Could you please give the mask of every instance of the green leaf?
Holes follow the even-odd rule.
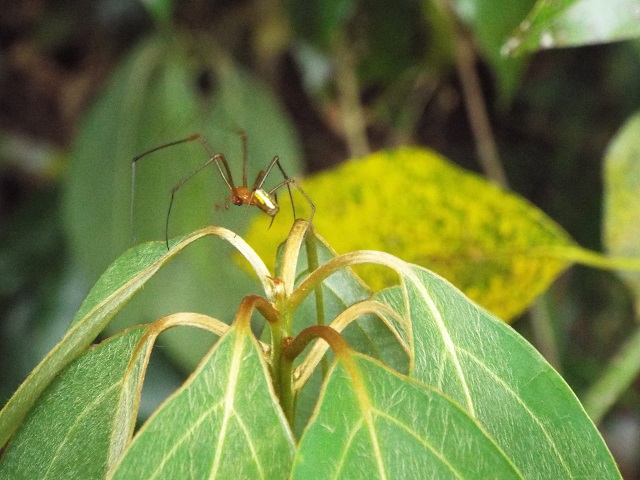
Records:
[[[419,266],[408,264],[387,253],[363,250],[348,253],[332,259],[309,276],[290,297],[291,305],[298,305],[317,283],[345,266],[372,263],[388,267],[401,277],[400,286],[380,291],[377,297],[389,307],[380,313],[387,315],[392,311],[404,318],[398,325],[405,328],[413,354],[410,376],[450,398],[475,419],[524,478],[620,478],[616,465],[598,431],[569,387],[535,349],[507,325],[472,302],[453,286],[435,274]],[[369,464],[380,457],[371,443],[369,450]],[[338,428],[323,418],[322,428],[332,432]],[[331,344],[339,356],[344,349],[333,340]],[[401,399],[404,392],[392,388],[395,399]],[[324,343],[318,341],[309,354],[310,359],[317,347],[323,348]],[[415,425],[424,419],[417,415],[412,418]],[[301,366],[305,368],[308,363],[306,358]],[[329,453],[329,459],[337,455]]]
[[[245,254],[259,273],[266,291],[270,288],[267,278],[268,272],[240,237],[231,232],[214,227],[208,227],[171,243],[171,250],[167,250],[164,242],[152,242],[135,247],[126,252],[109,267],[89,293],[74,319],[70,328],[64,337],[49,353],[32,372],[0,412],[0,446],[4,444],[17,428],[40,395],[58,373],[83,351],[97,336],[115,315],[146,282],[164,265],[187,246],[203,236],[214,235],[224,238]]]
[[[504,319],[510,319],[522,312],[562,272],[570,265],[570,260],[548,254],[551,247],[577,247],[567,233],[537,208],[526,201],[449,162],[432,151],[415,148],[402,148],[397,150],[378,152],[359,160],[352,160],[336,168],[307,178],[300,184],[316,205],[317,212],[313,220],[314,227],[340,253],[363,249],[387,251],[406,260],[432,269],[451,281],[470,297]],[[258,218],[247,234],[247,240],[264,259],[275,248],[263,234],[267,223]],[[398,278],[388,270],[357,269],[373,289],[396,283]],[[298,214],[309,215],[306,202],[296,202]],[[275,237],[285,236],[283,225],[273,225]]]
[[[164,403],[139,431],[113,475],[114,479],[169,478],[285,478],[290,470],[295,447],[292,435],[271,386],[268,370],[260,349],[248,327],[236,324],[222,337],[185,384]]]
[[[623,127],[612,141],[605,157],[604,172],[604,190],[603,241],[609,254],[613,256],[631,257],[640,258],[640,114],[635,114]],[[632,271],[619,271],[617,272],[629,287],[636,301],[636,311],[640,313],[640,274]]]
[[[65,478],[101,479],[120,456],[132,434],[143,375],[155,336],[146,335],[149,330],[145,327],[130,330],[91,349],[68,366],[44,392],[8,446],[0,464],[0,478],[26,479]]]
[[[33,371],[0,412],[0,445],[4,444],[21,422],[36,400],[57,374],[87,347],[97,336],[118,311],[131,297],[176,251],[168,252],[160,241],[131,249],[116,261],[103,275],[88,295],[65,336]]]
[[[388,478],[520,478],[519,474],[500,449],[475,421],[458,405],[438,391],[397,374],[364,356],[354,354],[337,360],[327,380],[315,415],[300,442],[293,469],[292,479],[354,478],[381,479]]]
[[[405,291],[399,287],[382,292],[385,300],[394,309],[407,312],[411,321],[411,333],[414,339],[415,361],[412,377],[444,393],[461,405],[475,418],[525,478],[620,478],[613,460],[597,430],[574,394],[562,379],[532,346],[507,325],[470,301],[460,292],[440,277],[418,266],[409,266],[401,271]]]
[[[636,113],[622,127],[610,144],[604,160],[603,242],[609,255],[636,258],[640,257],[640,144],[640,113]],[[584,407],[594,421],[600,421],[609,410],[616,403],[637,377],[640,370],[640,329],[636,328],[635,332],[627,336],[624,343],[605,369],[600,377],[583,396]],[[626,284],[634,298],[636,315],[640,312],[640,275],[637,270],[624,270],[624,264],[616,272]]]
[[[282,110],[269,93],[248,74],[205,42],[185,36],[157,35],[142,40],[122,63],[81,124],[70,159],[63,207],[73,255],[92,283],[111,261],[130,246],[131,161],[134,156],[158,145],[202,132],[216,152],[224,152],[237,184],[242,180],[242,147],[238,129],[245,129],[248,140],[248,183],[277,154],[289,176],[300,171],[300,151],[291,126]],[[174,264],[119,317],[111,332],[140,321],[162,317],[179,309],[201,312],[230,321],[245,291],[256,287],[245,275],[227,261],[225,256],[205,246],[195,245],[181,261]],[[207,160],[209,155],[198,141],[162,150],[137,162],[134,220],[133,228],[137,241],[164,239],[167,210],[172,188],[183,178]],[[258,209],[223,208],[228,204],[229,190],[214,167],[207,167],[177,192],[170,220],[169,237],[209,224],[222,224],[239,233]],[[200,334],[178,339],[173,334],[162,340],[167,344],[166,351],[186,367],[193,368],[212,343]],[[267,180],[268,187],[281,179],[273,172]],[[219,274],[209,275],[213,268]]]
[[[507,54],[517,54],[527,51],[532,51],[558,47],[567,47],[610,42],[640,37],[640,0],[539,0],[528,16],[521,24],[509,40],[505,43],[503,52]]]
[[[408,362],[407,353],[403,350],[387,327],[374,315],[366,315],[352,322],[341,332],[352,348],[359,352],[372,357],[384,363],[401,372],[408,372]],[[329,323],[350,306],[371,298],[372,292],[356,274],[352,269],[346,268],[338,271],[329,277],[322,283],[325,319],[325,323]],[[298,332],[309,326],[316,324],[316,309],[315,298],[312,294],[300,307],[296,312],[293,331]],[[313,230],[309,230],[307,234],[316,245],[319,266],[336,257],[336,253],[327,242]],[[300,251],[296,278],[303,279],[308,275],[308,252],[306,248]]]

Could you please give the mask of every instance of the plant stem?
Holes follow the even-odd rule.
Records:
[[[583,248],[579,246],[568,245],[564,246],[535,247],[529,251],[529,255],[534,258],[552,258],[561,259],[587,266],[600,269],[609,270],[634,271],[640,271],[640,259],[631,257],[610,257],[605,254]]]
[[[640,326],[633,334],[610,363],[602,376],[584,395],[583,404],[586,411],[594,422],[598,423],[638,375],[640,371]]]
[[[480,83],[475,65],[475,55],[472,45],[454,19],[454,46],[456,66],[461,84],[463,97],[466,105],[467,114],[476,144],[476,150],[485,175],[492,181],[504,187],[508,186],[507,178],[500,160],[497,147],[495,142]],[[450,9],[451,15],[454,15],[452,7]]]
[[[290,425],[293,426],[295,415],[295,410],[296,396],[293,387],[293,359],[289,359],[285,353],[286,351],[286,347],[291,341],[291,337],[285,337],[281,343],[281,350],[278,373],[279,377],[278,383],[280,388],[280,393],[279,397],[281,407]]]
[[[307,254],[307,260],[309,272],[313,272],[319,268],[319,262],[317,246],[317,241],[315,235],[306,235],[305,239],[305,243]],[[314,289],[316,308],[316,321],[317,325],[326,325],[326,314],[324,306],[324,291],[321,283]],[[321,363],[322,378],[324,379],[328,371],[328,360],[323,356]]]
[[[360,95],[355,66],[355,58],[348,42],[346,32],[342,32],[338,37],[335,43],[335,58],[336,82],[344,132],[351,157],[362,157],[370,152],[367,137],[365,115],[360,100]]]
[[[292,361],[285,357],[285,348],[291,341],[292,326],[294,309],[291,308],[288,296],[284,288],[275,289],[275,309],[279,314],[276,322],[270,322],[271,336],[271,369],[273,385],[281,406],[290,425],[293,426],[295,411],[295,393],[293,389],[293,366]]]

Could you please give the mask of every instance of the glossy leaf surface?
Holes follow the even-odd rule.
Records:
[[[218,320],[215,332],[224,334],[190,378],[153,415],[132,440],[111,472],[118,479],[171,478],[288,478],[292,475],[297,478],[401,478],[431,472],[437,477],[478,478],[577,478],[582,477],[621,478],[600,435],[567,385],[530,345],[508,326],[476,305],[441,277],[383,252],[359,251],[335,257],[328,247],[320,243],[319,256],[324,263],[293,289],[299,249],[304,237],[304,223],[297,222],[293,229],[298,242],[288,242],[282,261],[282,292],[292,291],[287,300],[289,306],[302,304],[306,296],[313,293],[316,282],[341,272],[336,278],[349,284],[357,279],[344,266],[373,262],[396,272],[401,284],[374,295],[377,302],[364,300],[348,307],[338,318],[364,302],[392,318],[388,323],[400,335],[386,334],[409,345],[409,376],[403,375],[373,359],[352,351],[334,330],[332,339],[336,360],[298,447],[273,389],[263,349],[258,344],[249,327],[252,310],[245,303],[230,330]],[[235,245],[248,258],[262,280],[271,299],[269,273],[239,237],[228,231],[209,227],[173,243],[169,253],[160,253],[157,243],[143,245],[115,263],[89,297],[74,328],[92,320],[91,311],[107,310],[112,298],[120,298],[110,306],[115,309],[165,261],[193,241],[206,235],[219,235]],[[121,429],[99,463],[99,472],[112,465],[127,439],[135,404],[122,401],[124,412],[113,416]],[[37,431],[29,441],[47,441]],[[77,438],[73,424],[65,438]],[[112,369],[108,357],[99,370]],[[29,400],[19,391],[13,401]],[[66,447],[63,440],[51,449]],[[148,258],[135,255],[148,250]],[[112,420],[105,412],[97,417]]]
[[[340,330],[344,337],[355,350],[372,357],[404,373],[408,372],[407,352],[402,349],[392,333],[375,315],[365,315],[348,324],[345,328]],[[351,268],[346,268],[338,271],[329,277],[322,283],[323,293],[323,306],[326,324],[333,322],[345,309],[354,304],[370,299],[373,293]],[[310,295],[297,311],[294,326],[294,333],[314,324],[317,316],[315,295]],[[318,257],[318,266],[322,265],[338,255],[327,242],[313,230],[306,235],[313,235]],[[308,275],[308,250],[303,247],[298,263],[298,272],[296,277],[301,279]]]
[[[597,430],[572,391],[540,354],[510,327],[471,302],[460,292],[435,274],[416,266],[410,266],[401,272],[406,291],[398,287],[381,292],[381,298],[396,310],[409,309],[415,348],[415,364],[411,377],[442,392],[457,402],[477,420],[525,478],[619,478],[616,466]]]
[[[132,434],[136,416],[141,384],[154,336],[146,336],[147,328],[139,326],[92,348],[68,366],[56,379],[42,395],[10,443],[0,463],[0,478],[48,479],[67,478],[101,479],[120,456]]]
[[[267,368],[261,352],[248,327],[241,327],[236,324],[223,336],[180,390],[171,396],[147,422],[137,434],[112,478],[119,479],[172,478],[257,478],[270,479],[285,478],[289,471],[295,448],[292,435],[272,389]]]
[[[70,328],[65,336],[29,376],[0,412],[0,444],[4,444],[44,390],[58,373],[65,367],[91,343],[105,326],[133,295],[175,252],[169,254],[160,242],[138,246],[128,251],[113,263],[90,292],[75,317]]]
[[[371,298],[372,292],[351,269],[345,268],[328,277],[322,284],[323,296],[321,300],[326,323],[339,330],[352,348],[384,363],[399,372],[409,373],[409,354],[397,339],[395,334],[374,314],[363,315],[345,326],[337,327],[334,321],[349,306]],[[295,434],[300,434],[307,423],[316,404],[322,383],[321,367],[320,366],[303,388],[296,402]],[[297,310],[294,323],[294,333],[298,333],[303,329],[314,324],[317,318],[316,297],[313,293]],[[337,255],[328,243],[313,230],[306,235],[313,235],[319,265],[323,265]],[[296,278],[302,280],[308,273],[308,248],[302,248],[298,262]],[[326,353],[325,365],[329,365],[332,358],[331,350]],[[278,262],[277,271],[281,267]]]
[[[330,373],[320,399],[317,413],[302,438],[296,456],[292,477],[296,479],[353,478],[381,479],[390,478],[522,478],[500,449],[475,421],[458,405],[438,391],[394,373],[378,363],[358,354],[353,354],[351,358],[338,360]]]
[[[87,347],[140,288],[169,260],[191,243],[204,236],[211,235],[224,237],[251,258],[248,248],[238,236],[226,230],[214,227],[209,227],[184,238],[172,242],[169,252],[163,242],[152,242],[135,247],[127,251],[108,268],[90,292],[77,313],[67,334],[33,371],[0,412],[0,444],[4,444],[21,422],[36,400],[57,374]],[[260,275],[264,280],[268,274],[263,264]],[[254,258],[254,265],[259,271],[260,261]]]

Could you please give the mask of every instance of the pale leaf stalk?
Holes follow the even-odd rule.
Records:
[[[305,245],[307,254],[308,271],[313,272],[319,268],[319,264],[317,244],[317,238],[313,235],[306,235]],[[326,316],[324,306],[324,292],[322,284],[321,284],[315,288],[316,321],[316,325],[326,325]],[[326,378],[329,366],[326,357],[321,356],[322,361],[321,370],[323,379]]]
[[[291,229],[286,241],[282,258],[281,267],[279,274],[280,279],[284,282],[285,294],[287,297],[292,294],[295,284],[296,272],[301,245],[304,241],[309,225],[307,221],[303,220],[297,220]]]
[[[409,347],[393,325],[389,323],[385,314],[392,316],[408,330],[407,322],[389,307],[375,300],[366,300],[352,305],[343,311],[328,325],[340,334],[351,322],[367,314],[373,314],[379,317],[380,319],[389,329],[408,356],[411,356]],[[294,387],[295,392],[299,392],[304,386],[321,360],[325,358],[325,354],[330,345],[323,341],[316,342],[302,362],[294,371]]]

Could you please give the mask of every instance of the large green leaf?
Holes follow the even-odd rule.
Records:
[[[337,360],[324,387],[317,411],[301,440],[296,456],[292,475],[294,479],[359,478],[373,479],[428,478],[466,478],[470,479],[493,478],[521,478],[518,471],[477,422],[458,405],[440,392],[393,372],[367,357],[355,354]]]
[[[627,121],[610,144],[605,157],[604,174],[603,242],[608,253],[614,257],[640,258],[640,114],[636,114]],[[635,332],[629,335],[600,377],[585,393],[583,399],[586,410],[595,421],[599,421],[630,387],[640,372],[640,329],[636,328]],[[638,269],[624,270],[624,262],[616,272],[627,285],[634,299],[636,315],[640,314],[640,276]]]
[[[120,257],[103,275],[91,291],[78,312],[65,336],[33,371],[0,412],[0,444],[4,444],[12,434],[40,395],[58,373],[65,367],[91,343],[120,309],[133,295],[175,252],[170,253],[158,242],[133,248]]]
[[[449,162],[432,151],[415,148],[403,148],[395,150],[378,152],[362,159],[350,161],[332,170],[320,173],[304,180],[301,185],[316,204],[316,214],[313,220],[314,227],[340,253],[361,249],[372,249],[390,252],[410,262],[432,269],[451,281],[469,296],[504,319],[510,319],[524,310],[571,263],[567,258],[549,256],[548,248],[576,246],[567,233],[537,208],[526,201]],[[247,234],[248,241],[264,259],[275,248],[264,235],[265,221],[258,219]],[[396,282],[396,277],[387,271],[359,270],[374,289]],[[305,201],[296,202],[297,211],[304,215],[310,213]],[[273,225],[276,236],[285,236],[284,225]]]
[[[297,222],[283,256],[281,279],[276,281],[238,235],[212,226],[172,243],[168,253],[159,242],[139,247],[115,263],[90,295],[71,331],[102,322],[171,257],[190,243],[206,235],[219,235],[236,246],[254,266],[271,302],[278,298],[282,308],[300,306],[318,283],[347,266],[373,261],[399,274],[401,284],[378,293],[374,300],[355,302],[333,321],[334,326],[350,311],[354,322],[363,303],[382,316],[391,316],[387,324],[402,334],[390,336],[410,346],[409,378],[349,348],[335,331],[327,338],[336,351],[334,367],[328,375],[315,413],[302,437],[297,455],[293,436],[274,391],[264,353],[249,328],[254,297],[248,297],[231,329],[217,321],[215,332],[223,336],[184,385],[166,401],[136,435],[111,471],[116,478],[284,478],[294,475],[314,478],[367,476],[390,478],[427,472],[471,478],[503,478],[512,474],[526,478],[621,478],[597,430],[569,388],[535,350],[511,328],[482,309],[440,277],[419,266],[410,265],[387,253],[368,251],[354,252],[336,257],[329,249],[317,257],[325,262],[293,289],[304,223]],[[67,398],[84,383],[90,390],[72,397],[84,399],[80,410],[94,413],[107,425],[96,438],[105,447],[99,469],[113,465],[129,433],[135,408],[131,392],[138,392],[135,382],[123,389],[125,402],[114,396],[103,411],[91,410],[94,390],[82,370],[50,388],[67,387]],[[70,357],[55,352],[47,358],[53,365],[44,377],[40,366],[12,400],[14,407],[3,410],[4,435],[9,436],[56,373],[69,363]],[[40,397],[45,407],[36,407],[33,415],[55,423],[50,409],[65,409],[65,401],[58,403],[58,392]],[[82,441],[71,420],[63,438]],[[301,372],[316,348],[327,344],[318,341],[295,371]],[[103,358],[94,370],[111,369],[111,357]],[[108,385],[122,385],[122,364],[115,376]],[[61,466],[53,454],[44,456],[52,469]],[[43,441],[41,433],[31,429],[29,443]],[[75,468],[76,447],[64,452]],[[25,457],[13,455],[9,467],[19,465]],[[61,342],[78,344],[89,336],[86,332],[81,337]],[[355,279],[347,270],[347,287]],[[23,441],[19,434],[9,450]],[[280,297],[282,292],[292,292],[285,301]],[[116,411],[110,424],[108,408]],[[298,379],[294,375],[294,387],[299,390]]]
[[[68,366],[44,392],[10,443],[0,463],[0,477],[8,479],[49,479],[68,478],[101,479],[120,456],[133,432],[142,379],[155,336],[147,335],[148,328],[138,326],[91,349]]]
[[[295,447],[292,435],[271,386],[269,373],[261,351],[249,328],[236,324],[222,337],[181,389],[169,398],[139,431],[113,475],[115,479],[176,478],[257,478],[270,479],[285,478],[290,470]]]
[[[640,0],[538,0],[531,12],[504,46],[504,52],[512,54],[541,49],[603,43],[640,37]]]
[[[32,372],[0,412],[0,446],[4,444],[17,428],[40,395],[58,373],[85,349],[98,335],[115,315],[148,280],[175,255],[196,240],[204,236],[213,235],[224,238],[245,254],[255,268],[264,283],[265,290],[270,291],[267,277],[269,273],[240,237],[226,230],[214,227],[208,227],[171,243],[171,250],[167,251],[164,242],[152,242],[135,247],[126,252],[109,267],[89,293],[75,317],[66,335]]]
[[[242,180],[242,158],[241,139],[236,130],[242,128],[247,132],[249,157],[248,182],[277,154],[289,176],[300,170],[300,152],[291,127],[279,106],[265,89],[223,55],[217,53],[213,43],[195,41],[188,36],[165,36],[157,34],[142,41],[122,63],[81,124],[70,160],[64,202],[65,217],[73,254],[91,282],[97,278],[110,262],[130,245],[129,209],[131,198],[131,159],[137,154],[163,143],[199,133],[206,137],[215,151],[225,153],[237,184]],[[244,274],[224,260],[225,256],[202,246],[195,246],[181,261],[171,266],[168,273],[159,275],[152,288],[146,289],[110,332],[129,324],[154,320],[178,309],[201,312],[231,320],[244,291],[255,288]],[[171,190],[181,179],[208,159],[208,153],[197,141],[155,153],[137,162],[134,222],[134,232],[138,241],[165,238],[165,223]],[[251,209],[225,209],[229,192],[213,165],[195,176],[177,193],[169,228],[169,236],[214,223],[239,231],[255,212]],[[168,352],[187,366],[193,367],[210,346],[210,340],[198,334],[183,340],[171,335],[164,339]],[[267,183],[280,181],[275,172]],[[220,275],[209,275],[214,268]],[[223,207],[216,212],[215,205]]]
[[[408,266],[400,270],[403,280],[403,288],[397,287],[382,292],[381,298],[396,310],[402,310],[410,317],[415,356],[412,377],[446,394],[465,408],[481,425],[525,478],[619,478],[616,466],[602,439],[573,392],[538,352],[510,327],[470,301],[453,286],[428,270],[417,266]]]
[[[622,128],[610,145],[605,158],[604,171],[604,188],[603,241],[608,252],[613,256],[640,258],[640,114],[636,114]],[[640,273],[629,271],[619,271],[618,273],[628,285],[636,300],[636,311],[640,312]]]
[[[471,301],[445,280],[424,268],[406,263],[388,254],[372,251],[355,251],[332,259],[302,282],[290,299],[293,304],[299,304],[314,284],[344,266],[372,262],[389,267],[400,275],[401,285],[378,292],[377,298],[389,307],[380,314],[387,315],[390,310],[405,318],[405,322],[396,324],[405,330],[413,353],[410,376],[452,399],[478,422],[524,478],[620,478],[617,468],[598,431],[569,387],[537,351],[510,327]],[[307,363],[306,358],[301,366],[301,378],[305,375]],[[311,349],[310,359],[316,347],[327,348],[320,342]],[[414,423],[426,420],[416,413]],[[324,427],[330,430],[335,427],[324,421]],[[369,457],[374,460],[379,456],[374,452]]]

